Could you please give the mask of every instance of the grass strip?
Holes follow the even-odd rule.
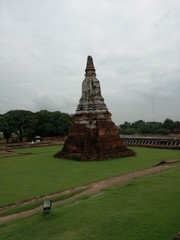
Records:
[[[18,213],[26,211],[31,210],[40,206],[41,206],[44,200],[51,199],[53,203],[64,200],[69,198],[86,190],[86,188],[82,188],[84,189],[79,189],[74,191],[70,193],[67,193],[65,194],[52,197],[45,198],[32,203],[26,203],[26,204],[22,206],[18,206],[14,208],[12,208],[6,209],[1,212],[0,213],[0,217],[2,217]]]

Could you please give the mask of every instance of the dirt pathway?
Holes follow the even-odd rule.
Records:
[[[79,198],[79,197],[92,195],[97,194],[106,188],[117,185],[122,185],[127,183],[131,181],[137,177],[139,177],[159,172],[165,170],[170,167],[171,164],[172,166],[172,163],[176,163],[180,161],[180,160],[176,160],[178,161],[166,161],[161,164],[158,165],[150,168],[137,171],[122,175],[95,182],[94,183],[82,186],[82,188],[79,187],[69,190],[69,192],[84,188],[85,190],[81,192],[63,200],[56,202],[53,203],[53,206],[68,204]],[[33,209],[26,211],[6,216],[2,217],[0,217],[0,223],[4,223],[9,221],[12,220],[22,218],[33,215],[34,214],[43,210],[41,205],[40,206]],[[54,194],[50,195],[47,196],[49,197],[54,196]]]

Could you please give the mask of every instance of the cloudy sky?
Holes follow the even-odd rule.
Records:
[[[0,0],[0,114],[13,109],[21,109],[35,111],[46,109],[52,111],[60,111],[74,114],[81,95],[81,84],[83,80],[86,61],[88,54],[93,57],[97,75],[101,85],[102,94],[116,124],[126,121],[132,122],[141,119],[148,121],[163,121],[167,118],[180,121],[180,0],[50,0]]]

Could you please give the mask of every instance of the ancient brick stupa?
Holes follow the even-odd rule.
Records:
[[[100,83],[96,76],[96,72],[94,66],[92,57],[88,56],[86,69],[85,70],[85,78],[82,84],[82,95],[78,104],[76,112],[73,117],[73,122],[67,139],[61,151],[55,154],[55,157],[71,159],[83,161],[87,161],[102,160],[112,158],[116,158],[128,156],[135,155],[135,152],[127,148],[120,137],[118,130],[111,118],[111,114],[108,110],[101,94]]]

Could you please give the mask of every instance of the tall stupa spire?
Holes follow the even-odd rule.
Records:
[[[96,72],[93,62],[93,58],[90,56],[87,57],[87,62],[85,72],[85,76],[88,77],[96,76],[95,70]]]
[[[88,56],[87,61],[87,63],[85,71],[85,78],[83,82],[82,83],[82,94],[78,104],[76,113],[80,113],[96,111],[107,111],[107,108],[105,102],[104,104],[104,99],[101,94],[101,89],[99,80],[96,77],[96,71],[94,66],[92,57],[90,56]]]
[[[71,128],[68,137],[63,146],[62,150],[55,154],[55,157],[71,159],[83,161],[90,161],[106,159],[112,158],[116,158],[128,156],[135,155],[135,152],[127,148],[120,137],[118,129],[114,123],[111,118],[111,114],[108,110],[101,94],[100,82],[96,77],[95,67],[94,66],[92,57],[88,55],[87,62],[85,73],[85,78],[82,84],[82,94],[78,104],[76,112],[73,116],[73,120]]]

